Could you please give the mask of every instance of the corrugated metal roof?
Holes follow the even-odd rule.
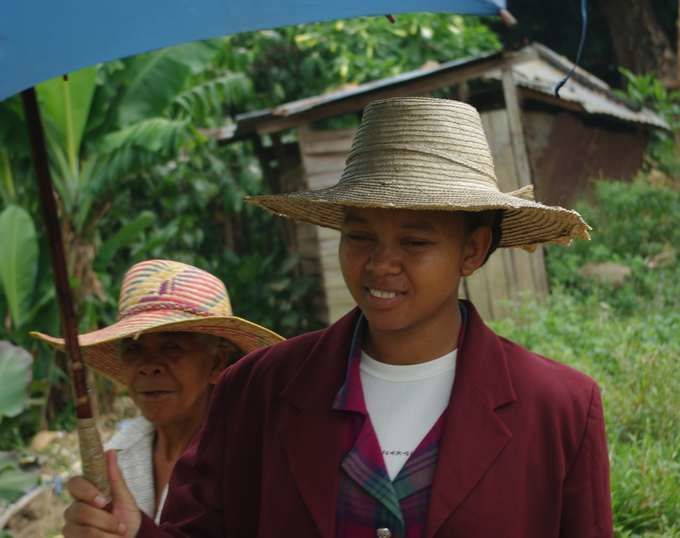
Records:
[[[502,53],[491,53],[447,62],[439,65],[426,67],[402,73],[393,77],[389,77],[311,97],[283,104],[273,109],[271,113],[276,116],[288,116],[308,111],[308,110],[366,93],[404,84],[445,72],[452,71],[478,63],[482,63],[492,59],[498,59]]]
[[[570,81],[561,89],[559,98],[554,98],[554,89],[574,64],[541,44],[535,43],[516,53],[508,53],[507,58],[512,67],[514,77],[518,86],[552,97],[550,104],[571,109],[575,106],[586,113],[604,115],[627,121],[668,129],[668,125],[659,115],[648,109],[635,106],[616,94],[605,82],[584,70],[577,67]],[[236,117],[238,127],[235,137],[257,129],[258,123],[277,118],[293,117],[315,109],[320,110],[329,105],[364,94],[375,93],[378,98],[381,91],[422,81],[446,72],[452,72],[477,64],[481,66],[488,62],[490,68],[482,77],[497,79],[501,77],[498,62],[501,52],[443,63],[434,67],[426,67],[375,81],[283,104],[275,108],[247,113]]]
[[[580,105],[587,113],[612,116],[623,120],[655,126],[668,129],[668,125],[659,115],[648,109],[629,104],[615,93],[606,83],[581,68],[577,68],[574,76],[560,91],[559,99]],[[517,85],[554,97],[554,89],[573,65],[569,60],[540,44],[535,44],[530,46],[539,53],[535,58],[516,63],[512,68],[514,78]],[[500,78],[500,71],[490,71],[487,77]]]

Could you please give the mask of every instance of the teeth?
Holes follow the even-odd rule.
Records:
[[[397,296],[396,292],[378,290],[369,288],[369,292],[372,296],[383,299],[391,299]]]

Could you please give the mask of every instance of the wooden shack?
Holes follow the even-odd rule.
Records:
[[[272,110],[262,111],[239,117],[228,139],[252,138],[265,176],[274,192],[324,188],[336,183],[342,171],[362,109],[372,100],[392,96],[433,95],[461,99],[477,106],[491,147],[500,189],[508,192],[533,182],[539,200],[569,207],[578,196],[588,192],[592,178],[606,177],[630,180],[640,168],[650,127],[666,127],[663,121],[648,110],[636,109],[615,95],[605,83],[579,68],[557,98],[553,94],[554,87],[571,67],[571,63],[545,47],[535,44],[516,52],[498,53],[426,68],[332,93],[284,104]],[[528,294],[538,299],[548,294],[543,248],[531,253],[516,249],[501,249],[493,254],[485,266],[463,282],[461,296],[470,298],[487,320],[504,315],[518,294]],[[339,233],[333,230],[292,222],[287,224],[289,245],[301,255],[301,271],[320,278],[319,316],[327,322],[333,322],[355,305],[343,282],[337,256]],[[328,119],[344,118],[347,127],[328,128]]]

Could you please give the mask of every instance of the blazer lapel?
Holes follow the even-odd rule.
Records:
[[[426,536],[431,538],[460,505],[479,482],[513,436],[494,410],[516,400],[500,339],[485,326],[470,303],[466,303],[469,314],[468,324],[458,355],[456,376],[440,445],[439,456],[431,493]]]
[[[322,537],[334,536],[336,506],[339,483],[339,470],[342,459],[342,441],[343,431],[349,427],[347,418],[340,412],[317,413],[303,412],[296,415],[289,415],[281,431],[282,440],[292,474],[307,508],[311,514]]]
[[[344,382],[352,332],[359,313],[355,310],[327,329],[307,358],[303,361],[296,375],[280,395],[285,402],[280,423],[279,433],[292,475],[322,537],[334,536],[337,499],[344,440],[352,434],[352,416],[348,413],[332,409],[335,396]]]

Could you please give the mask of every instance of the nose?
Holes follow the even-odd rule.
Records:
[[[373,249],[367,262],[366,269],[375,275],[379,276],[397,274],[401,272],[402,264],[401,256],[398,249],[394,248],[387,244],[383,244],[377,243]]]
[[[157,362],[143,362],[138,367],[138,372],[140,375],[147,376],[160,375],[163,371],[163,367]]]

